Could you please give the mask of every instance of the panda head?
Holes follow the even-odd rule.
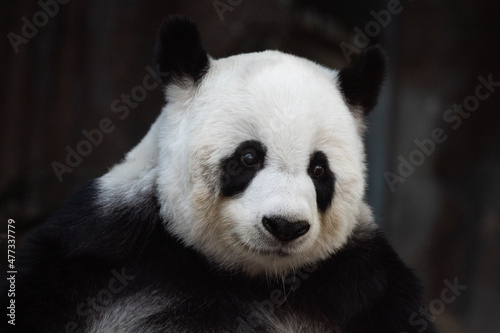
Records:
[[[167,104],[154,126],[156,147],[155,182],[167,230],[186,244],[202,253],[220,267],[244,271],[250,274],[280,275],[307,264],[312,264],[329,256],[344,245],[366,209],[363,200],[365,184],[365,166],[362,136],[364,114],[373,108],[380,89],[384,71],[384,56],[379,48],[366,49],[355,66],[339,71],[331,70],[305,59],[275,51],[243,54],[216,60],[207,55],[201,45],[198,30],[192,21],[178,16],[165,21],[157,35],[156,62],[164,82]]]

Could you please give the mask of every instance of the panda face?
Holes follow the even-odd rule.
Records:
[[[196,248],[223,266],[243,269],[253,274],[265,272],[279,274],[304,264],[316,262],[342,247],[355,225],[364,190],[364,154],[356,118],[350,110],[339,90],[335,72],[303,59],[273,51],[246,54],[218,60],[211,60],[209,69],[199,86],[173,85],[167,87],[168,103],[164,111],[158,184],[165,213],[169,221],[168,228],[188,245]]]
[[[385,60],[380,48],[368,48],[354,65],[340,71],[331,70],[304,59],[275,51],[244,54],[216,60],[209,57],[202,47],[198,30],[191,20],[174,16],[163,23],[158,33],[155,61],[164,84],[167,103],[144,139],[116,166],[99,180],[99,204],[104,215],[118,204],[136,206],[148,201],[152,193],[158,198],[166,230],[186,245],[195,249],[220,268],[244,271],[252,275],[282,276],[301,266],[318,262],[343,247],[356,225],[369,219],[370,212],[363,200],[365,181],[364,151],[362,142],[363,116],[374,107],[383,77]]]

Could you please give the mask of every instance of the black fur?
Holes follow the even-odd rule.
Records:
[[[308,173],[312,180],[315,187],[316,193],[316,198],[317,204],[319,211],[324,212],[328,209],[332,202],[334,191],[335,181],[335,177],[329,166],[328,160],[325,154],[320,151],[316,151],[313,155],[310,160],[308,169]],[[323,166],[324,172],[322,176],[318,177],[314,177],[313,173],[314,171],[314,167],[318,165]]]
[[[179,16],[173,16],[164,20],[160,27],[157,36],[155,50],[155,63],[164,84],[169,84],[172,80],[182,84],[183,80],[186,76],[190,77],[195,83],[199,83],[202,78],[208,69],[209,64],[208,56],[202,47],[200,35],[196,25],[191,19]]]
[[[254,178],[258,171],[262,169],[264,166],[266,151],[265,147],[258,141],[250,140],[252,141],[246,141],[241,143],[232,155],[222,161],[220,181],[221,195],[228,197],[233,196],[243,192]],[[245,153],[250,151],[256,154],[259,161],[255,166],[250,167],[245,165],[242,160]]]
[[[348,104],[354,107],[359,108],[366,114],[375,107],[385,74],[385,67],[386,59],[383,50],[378,46],[374,46],[366,49],[355,64],[340,71],[338,77],[340,88]]]
[[[12,327],[2,320],[3,332],[84,332],[86,320],[99,318],[99,307],[104,309],[120,298],[133,295],[145,290],[157,290],[159,297],[167,300],[176,297],[174,310],[164,310],[145,319],[143,323],[163,332],[167,323],[170,332],[184,331],[193,332],[270,332],[261,311],[271,312],[280,319],[289,313],[313,322],[321,322],[333,332],[372,332],[376,333],[407,332],[434,332],[431,323],[422,321],[416,326],[411,325],[410,316],[424,306],[421,297],[422,291],[413,273],[404,265],[379,231],[363,236],[356,231],[344,248],[315,267],[304,267],[283,281],[274,282],[264,278],[251,278],[239,272],[230,273],[218,270],[199,253],[183,246],[180,242],[166,233],[159,215],[159,207],[154,193],[130,206],[117,206],[107,210],[105,216],[96,208],[94,184],[90,184],[28,238],[18,256],[18,267],[16,301],[16,327]],[[88,300],[109,288],[112,278],[117,286],[116,274],[129,279],[122,291],[113,294],[108,304],[94,308]],[[1,290],[1,308],[6,309],[5,290]]]

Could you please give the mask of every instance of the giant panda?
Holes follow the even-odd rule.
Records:
[[[379,47],[366,48],[356,64],[341,70],[332,70],[305,59],[277,51],[266,51],[214,59],[203,50],[196,24],[188,18],[176,16],[165,20],[159,29],[155,51],[155,61],[161,77],[167,103],[143,140],[104,176],[92,181],[28,237],[18,257],[18,271],[16,283],[16,326],[4,324],[7,330],[19,332],[155,333],[164,332],[316,332],[433,332],[432,323],[420,314],[425,308],[420,284],[414,274],[399,258],[375,223],[370,209],[364,201],[366,171],[363,138],[366,114],[375,106],[384,75],[385,57]]]

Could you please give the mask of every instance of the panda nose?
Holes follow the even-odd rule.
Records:
[[[278,239],[284,242],[293,240],[305,234],[310,229],[310,224],[306,221],[301,221],[291,222],[285,219],[277,217],[263,217],[262,222],[266,230],[268,231]]]

